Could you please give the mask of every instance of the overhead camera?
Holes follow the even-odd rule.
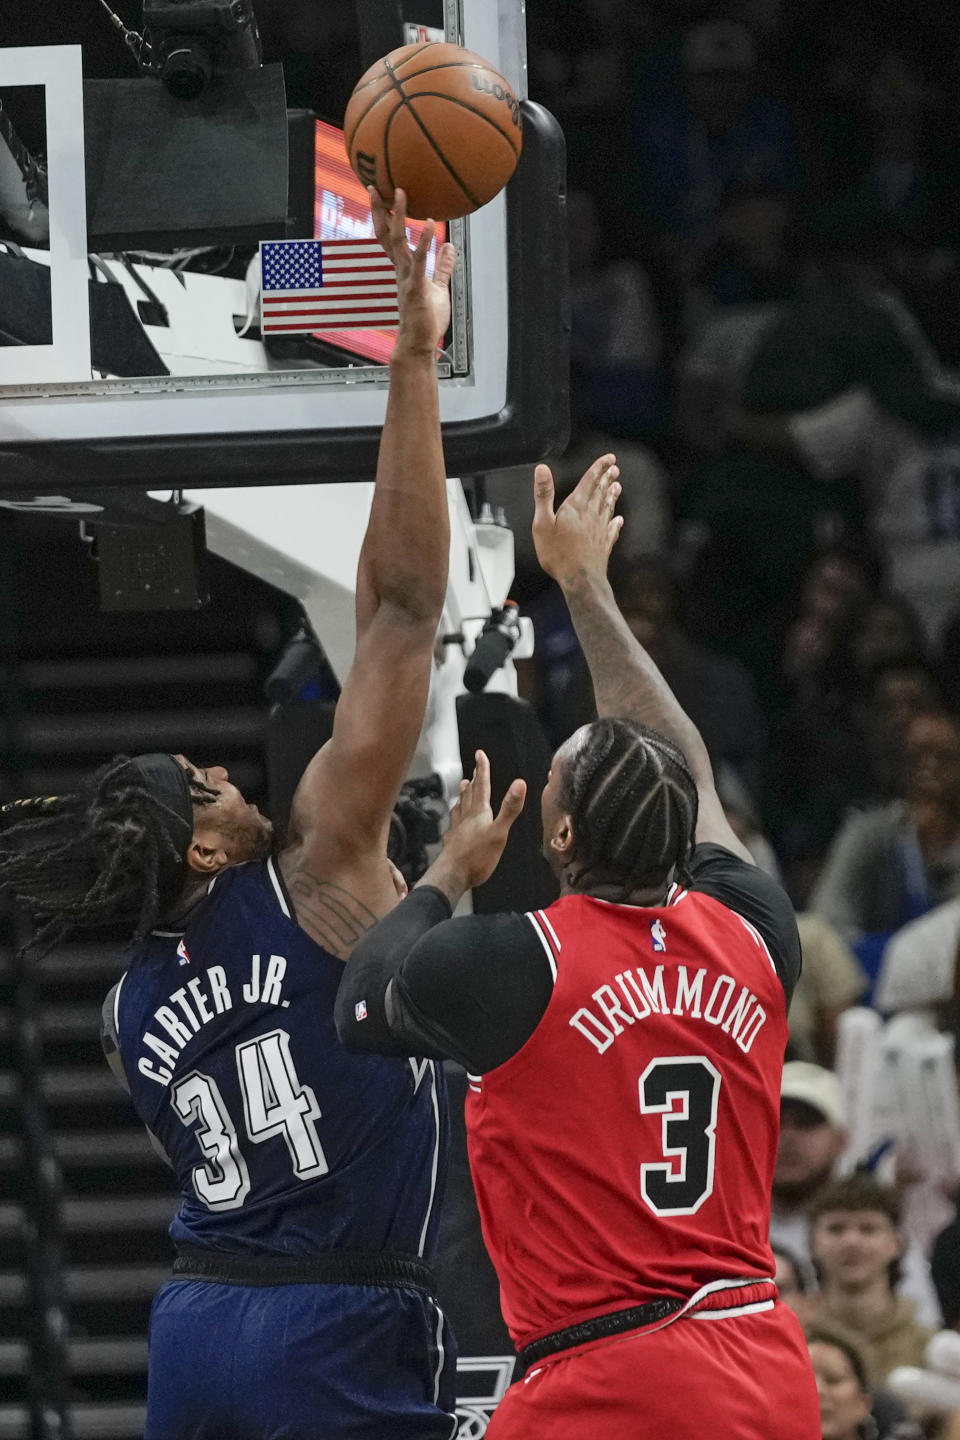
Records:
[[[388,856],[401,872],[408,886],[413,886],[425,872],[430,862],[428,848],[439,843],[444,823],[449,812],[444,800],[444,790],[441,776],[434,774],[427,777],[407,781],[402,788],[391,818],[387,847]]]
[[[143,23],[150,60],[142,67],[160,78],[169,93],[180,100],[195,99],[202,93],[215,73],[259,68],[262,62],[261,43],[251,0],[143,0]]]

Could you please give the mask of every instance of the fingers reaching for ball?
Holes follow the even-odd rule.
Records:
[[[375,186],[367,186],[376,238],[396,267],[410,252],[406,230],[406,196],[404,191],[398,188],[395,192],[392,207],[388,206]]]
[[[400,318],[395,354],[411,351],[435,357],[450,323],[450,284],[456,261],[456,248],[447,242],[440,247],[432,277],[427,277],[427,260],[436,235],[434,220],[427,220],[415,247],[411,248],[407,234],[407,199],[405,191],[398,186],[390,210],[375,186],[367,186],[376,237],[395,268]]]
[[[614,513],[616,504],[622,492],[619,467],[613,454],[606,454],[595,461],[584,474],[576,487],[554,513],[554,481],[548,467],[539,465],[535,473],[533,539],[538,559],[543,569],[563,586],[577,575],[605,576],[610,553],[619,536],[624,518]]]

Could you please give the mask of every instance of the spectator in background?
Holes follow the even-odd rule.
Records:
[[[960,1329],[960,1211],[949,1224],[945,1227],[935,1239],[930,1257],[931,1277],[941,1309],[944,1325],[949,1328]],[[960,945],[957,946],[956,959],[960,963]]]
[[[746,846],[754,862],[759,868],[782,884],[782,877],[778,861],[772,846],[762,830],[757,805],[737,771],[724,761],[715,772],[717,792],[727,820],[738,839]]]
[[[681,610],[681,596],[675,575],[665,561],[655,556],[644,556],[627,565],[613,563],[611,579],[617,601],[632,631],[655,660],[680,703],[700,730],[715,767],[729,766],[753,796],[758,793],[766,727],[756,690],[748,671],[734,659],[693,643],[684,627]]]
[[[814,556],[803,578],[797,612],[786,632],[782,664],[782,674],[785,685],[801,703],[820,702],[836,688],[843,645],[851,626],[879,582],[879,565],[863,548],[837,544],[822,550]]]
[[[886,946],[874,996],[874,1004],[881,1013],[888,1014],[909,1010],[933,1010],[938,1028],[957,1032],[957,985],[960,961],[960,897],[935,908],[895,933]]]
[[[593,184],[605,198],[615,190],[620,149],[610,143],[610,136],[626,128],[629,90],[627,66],[632,50],[623,37],[623,17],[609,0],[565,0],[563,6],[529,5],[526,14],[531,91],[555,115],[564,128],[567,144],[567,167],[571,185]]]
[[[815,1320],[862,1346],[868,1381],[880,1385],[897,1365],[923,1365],[925,1348],[934,1331],[916,1322],[913,1303],[895,1292],[904,1245],[900,1232],[900,1205],[895,1191],[860,1171],[827,1186],[813,1201],[809,1211],[811,1255],[818,1274],[820,1293]]]
[[[810,1259],[808,1211],[816,1196],[829,1181],[847,1140],[844,1097],[838,1079],[831,1071],[817,1065],[801,1061],[790,1061],[784,1065],[781,1089],[781,1128],[774,1180],[770,1233],[771,1245],[777,1248],[785,1247],[803,1263]]]
[[[788,1059],[814,1062],[829,1069],[835,1057],[837,1020],[842,1012],[856,1003],[867,987],[868,979],[848,946],[823,918],[807,911],[795,915],[803,954],[803,969],[792,997],[789,1012]],[[781,873],[772,847],[760,828],[756,808],[741,781],[728,765],[716,771],[716,785],[726,819],[737,837],[746,846],[758,867],[782,883]]]
[[[691,26],[683,43],[679,84],[638,94],[633,115],[633,186],[642,220],[660,239],[662,251],[681,283],[689,282],[716,240],[720,200],[725,191],[739,185],[766,185],[790,195],[797,188],[798,164],[792,119],[787,109],[758,83],[756,48],[749,29],[736,22],[717,20]]]
[[[849,523],[864,523],[889,554],[892,585],[914,603],[931,635],[947,597],[955,595],[960,555],[960,506],[956,502],[960,453],[953,437],[960,423],[960,383],[942,368],[934,348],[891,281],[891,253],[910,238],[893,235],[865,216],[843,224],[833,218],[808,225],[802,244],[806,251],[806,278],[779,321],[764,334],[744,383],[741,411],[730,417],[731,440],[742,448],[788,464],[799,464],[811,481],[817,481]]]
[[[679,586],[667,562],[660,555],[618,555],[611,567],[611,582],[617,602],[635,636],[654,659],[680,703],[701,731],[714,767],[729,766],[749,792],[757,791],[765,736],[765,722],[750,676],[736,661],[692,643],[682,623]],[[587,667],[578,652],[567,679],[566,693],[559,701],[559,733],[567,734],[595,717],[593,695]],[[629,546],[629,517],[623,530]]]
[[[827,190],[826,205],[839,224],[854,216],[882,220],[901,230],[938,235],[951,178],[944,153],[950,138],[944,134],[942,98],[915,61],[901,46],[861,46],[861,54],[869,57],[867,65],[860,61],[847,101],[835,115],[835,143],[832,147],[827,136],[826,151],[832,151],[833,174],[823,176]]]
[[[822,1440],[921,1440],[922,1432],[906,1415],[898,1401],[884,1389],[868,1384],[866,1364],[861,1349],[847,1337],[817,1324],[807,1329],[807,1340],[820,1399]]]
[[[721,454],[727,445],[727,415],[739,406],[743,382],[763,334],[779,318],[794,283],[794,271],[785,240],[793,219],[792,202],[777,192],[755,186],[732,190],[721,200],[718,221],[718,240],[706,256],[688,296],[686,319],[687,337],[677,361],[673,419],[678,440],[694,457]]]
[[[960,892],[960,716],[941,710],[912,719],[906,737],[906,782],[902,798],[849,816],[833,842],[822,873],[811,898],[810,907],[827,918],[854,945],[865,968],[875,976],[883,946],[894,931]]]
[[[925,636],[916,611],[906,598],[893,592],[878,592],[868,598],[856,614],[850,631],[846,654],[841,654],[841,664],[845,672],[842,678],[847,688],[855,694],[861,692],[868,679],[881,666],[890,662],[925,660],[927,648]]]
[[[870,1411],[870,1400],[863,1357],[851,1343],[818,1329],[807,1332],[808,1344],[820,1399],[821,1415],[821,1431],[823,1440],[866,1440],[866,1424]]]
[[[787,241],[794,219],[793,198],[767,186],[750,184],[728,189],[721,198],[718,213],[716,243],[707,254],[696,278],[699,302],[707,315],[789,300],[796,281],[796,270]]]
[[[803,967],[791,1004],[789,1015],[789,1053],[792,1059],[810,1061],[828,1068],[833,1065],[836,1049],[837,1021],[843,1012],[857,1003],[867,988],[868,978],[850,948],[822,917],[811,912],[799,912],[796,917],[803,957]]]
[[[612,436],[651,437],[663,430],[667,405],[666,375],[662,362],[662,339],[656,302],[648,274],[635,259],[613,259],[610,232],[604,230],[595,200],[585,190],[570,190],[567,201],[571,290],[571,349],[572,377],[583,424]]]
[[[795,903],[804,905],[833,839],[852,807],[861,809],[890,802],[903,792],[904,755],[909,726],[917,716],[932,712],[942,704],[935,676],[915,651],[878,663],[870,674],[862,675],[850,660],[850,641],[837,650],[821,675],[821,688],[798,696],[776,730],[766,774],[765,805],[768,822],[778,848]]]
[[[772,1245],[775,1264],[775,1278],[780,1300],[794,1311],[804,1328],[812,1319],[816,1303],[811,1266],[802,1264],[792,1252],[784,1248]]]

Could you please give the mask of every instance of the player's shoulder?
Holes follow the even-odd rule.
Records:
[[[687,888],[690,893],[710,896],[736,909],[735,901],[745,895],[761,897],[768,903],[788,907],[792,915],[792,905],[784,888],[778,879],[759,866],[717,843],[710,842],[696,845],[689,862]]]
[[[731,920],[744,926],[751,937],[766,950],[783,985],[789,1000],[801,969],[801,951],[794,910],[790,897],[776,878],[720,845],[709,843],[695,847],[689,867],[689,890],[692,895],[706,897],[731,913]],[[719,916],[714,916],[713,924],[719,923]]]

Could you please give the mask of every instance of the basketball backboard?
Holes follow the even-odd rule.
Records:
[[[14,333],[0,349],[0,495],[61,494],[79,501],[90,487],[171,488],[279,484],[372,476],[386,396],[385,348],[364,331],[321,342],[270,343],[260,335],[250,276],[258,239],[361,231],[369,221],[336,158],[337,128],[353,82],[382,51],[416,38],[442,37],[482,54],[505,75],[524,102],[524,146],[520,165],[506,192],[449,231],[459,250],[451,334],[440,363],[442,416],[449,473],[467,473],[528,461],[555,450],[565,437],[568,381],[563,141],[553,117],[527,100],[523,0],[358,1],[353,28],[343,35],[325,111],[301,74],[305,36],[282,17],[292,8],[253,0],[263,39],[263,68],[215,75],[199,100],[172,98],[155,77],[139,75],[130,53],[138,23],[124,4],[127,46],[95,0],[83,21],[42,20],[31,0],[11,0],[3,38],[23,42],[0,49],[0,98],[26,153],[46,150],[50,240],[19,234],[0,171],[0,213],[17,248],[0,238],[0,260],[17,286],[42,296],[50,311],[50,343],[30,344]],[[173,182],[199,173],[206,207],[184,195]],[[287,166],[290,190],[277,184],[277,154]]]

